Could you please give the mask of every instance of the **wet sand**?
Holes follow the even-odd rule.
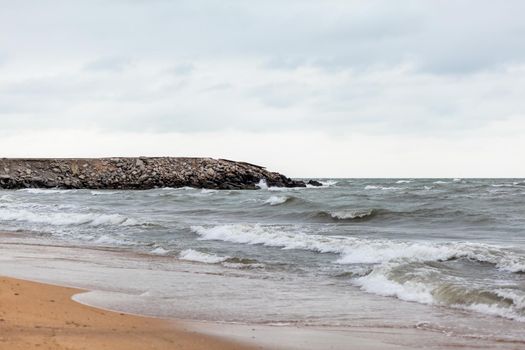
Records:
[[[211,349],[226,350],[247,350],[257,348],[239,344],[207,335],[184,329],[184,325],[165,320],[135,316],[98,309],[80,304],[71,300],[72,295],[83,292],[82,290],[55,286],[3,277],[0,280],[0,349],[12,350],[43,349],[59,350],[64,349],[98,349],[125,350],[170,349],[207,350]]]

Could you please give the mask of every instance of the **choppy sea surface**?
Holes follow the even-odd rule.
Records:
[[[119,271],[121,278],[104,281],[105,285],[118,284],[121,292],[129,285],[133,293],[99,297],[98,302],[116,308],[153,315],[218,321],[327,326],[379,326],[420,327],[472,337],[525,341],[525,179],[321,179],[324,186],[292,189],[268,188],[262,181],[257,191],[221,191],[187,188],[166,188],[143,191],[114,191],[39,189],[0,191],[0,231],[18,232],[22,240],[26,237],[73,247],[80,251],[84,248],[109,248],[112,254],[97,254],[98,271],[89,278],[104,280],[104,268]],[[133,264],[115,260],[115,250],[133,256]],[[82,259],[77,253],[68,260]]]

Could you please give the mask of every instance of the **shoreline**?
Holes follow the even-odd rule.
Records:
[[[20,315],[15,318],[25,320],[24,309],[30,304],[21,297],[28,297],[34,306],[29,308],[29,314],[36,313],[41,316],[47,314],[46,305],[53,313],[57,305],[56,293],[63,295],[66,304],[74,310],[83,309],[82,313],[76,316],[83,320],[93,313],[112,315],[112,320],[121,326],[116,328],[109,322],[99,323],[98,333],[94,327],[76,327],[66,319],[47,325],[28,322],[21,324],[27,332],[21,333],[0,320],[0,349],[31,349],[26,340],[23,346],[16,348],[14,343],[4,344],[12,336],[29,336],[36,331],[46,331],[48,341],[57,337],[77,340],[77,344],[84,344],[82,339],[89,336],[80,332],[90,330],[105,341],[116,341],[129,334],[142,339],[151,336],[165,340],[164,333],[189,342],[195,341],[197,345],[185,349],[225,349],[322,350],[326,349],[337,350],[360,349],[366,350],[385,349],[418,349],[424,346],[429,349],[448,349],[460,347],[467,349],[518,349],[525,343],[498,339],[471,338],[453,334],[447,334],[435,329],[412,327],[399,327],[387,322],[380,326],[352,326],[340,328],[335,326],[319,327],[315,326],[271,325],[250,322],[232,323],[217,321],[199,321],[198,317],[189,319],[178,313],[164,316],[156,316],[127,309],[99,302],[109,296],[100,285],[90,283],[101,276],[102,271],[89,269],[88,279],[76,279],[86,272],[73,259],[80,254],[89,260],[108,254],[115,257],[124,256],[129,257],[126,252],[106,251],[83,247],[54,246],[36,244],[39,239],[20,240],[20,234],[4,232],[0,234],[0,262],[0,280],[10,279],[16,283],[30,284],[34,286],[33,297],[19,292],[7,302],[3,299],[6,288],[0,283],[0,318],[7,319],[4,315],[4,305],[8,305]],[[43,289],[52,289],[54,304],[41,298]],[[70,276],[76,276],[74,280],[66,278],[50,278],[46,271],[56,277],[57,271],[62,271]],[[176,344],[166,343],[161,349],[179,349]],[[182,303],[193,302],[189,295],[178,300]],[[124,324],[118,323],[123,319],[132,319],[131,323]],[[116,293],[116,298],[125,297],[126,293]],[[99,344],[90,349],[103,349]],[[209,343],[202,348],[202,339]],[[66,349],[58,347],[46,347],[50,349]],[[122,349],[135,349],[124,345]],[[149,349],[142,345],[136,349]],[[144,330],[136,335],[136,329]],[[60,308],[70,314],[71,310]],[[112,345],[110,349],[121,349]],[[73,320],[77,325],[83,323]],[[154,332],[147,333],[148,328]],[[113,334],[114,327],[118,332]]]
[[[186,329],[184,325],[176,321],[132,315],[100,309],[76,302],[71,298],[76,294],[85,292],[85,290],[58,286],[1,276],[0,281],[0,349],[95,349],[186,349],[251,350],[255,347]]]
[[[70,350],[80,349],[87,350],[109,349],[114,350],[182,349],[189,350],[244,350],[265,349],[269,350],[328,349],[364,349],[368,350],[399,349],[413,349],[390,342],[409,335],[411,331],[376,329],[371,328],[349,330],[327,329],[307,329],[303,327],[283,327],[247,324],[234,324],[200,321],[189,321],[137,315],[92,306],[75,300],[75,296],[89,291],[87,290],[39,282],[0,275],[0,349],[18,350],[35,349]]]
[[[246,350],[263,349],[270,350],[329,349],[339,350],[348,349],[378,350],[417,349],[417,346],[410,346],[402,339],[412,337],[416,331],[419,336],[424,335],[416,330],[370,328],[356,329],[307,329],[303,327],[286,327],[246,324],[233,324],[199,321],[188,321],[150,317],[120,312],[97,307],[75,301],[74,296],[87,292],[87,290],[32,281],[0,275],[0,350],[52,349],[57,350],[97,350],[102,349],[121,350],[176,349],[195,350]],[[434,334],[423,334],[433,339]]]

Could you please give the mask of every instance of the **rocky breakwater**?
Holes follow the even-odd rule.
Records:
[[[9,189],[31,188],[100,189],[148,189],[160,187],[181,187],[188,186],[200,188],[219,189],[256,189],[261,180],[265,181],[268,186],[285,187],[304,187],[305,183],[301,181],[296,181],[276,172],[269,172],[263,167],[243,162],[238,162],[222,159],[199,158],[149,157],[138,158],[108,158],[86,159],[12,159],[6,158],[0,159],[0,188]]]

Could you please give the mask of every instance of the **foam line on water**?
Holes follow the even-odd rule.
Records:
[[[183,260],[213,264],[220,263],[226,261],[230,257],[224,257],[213,254],[209,254],[192,249],[186,249],[181,252],[179,256],[180,259]]]
[[[409,261],[441,261],[460,258],[467,258],[493,264],[499,269],[511,272],[525,272],[525,257],[514,253],[499,246],[464,242],[450,243],[410,242],[381,239],[365,239],[356,237],[336,236],[330,236],[310,234],[300,228],[293,229],[283,226],[271,226],[255,224],[231,224],[229,225],[201,226],[192,226],[191,230],[200,236],[201,240],[218,240],[251,245],[257,244],[288,249],[294,249],[307,250],[322,253],[330,253],[339,254],[337,264],[357,264],[361,263],[374,264],[400,260]]]

